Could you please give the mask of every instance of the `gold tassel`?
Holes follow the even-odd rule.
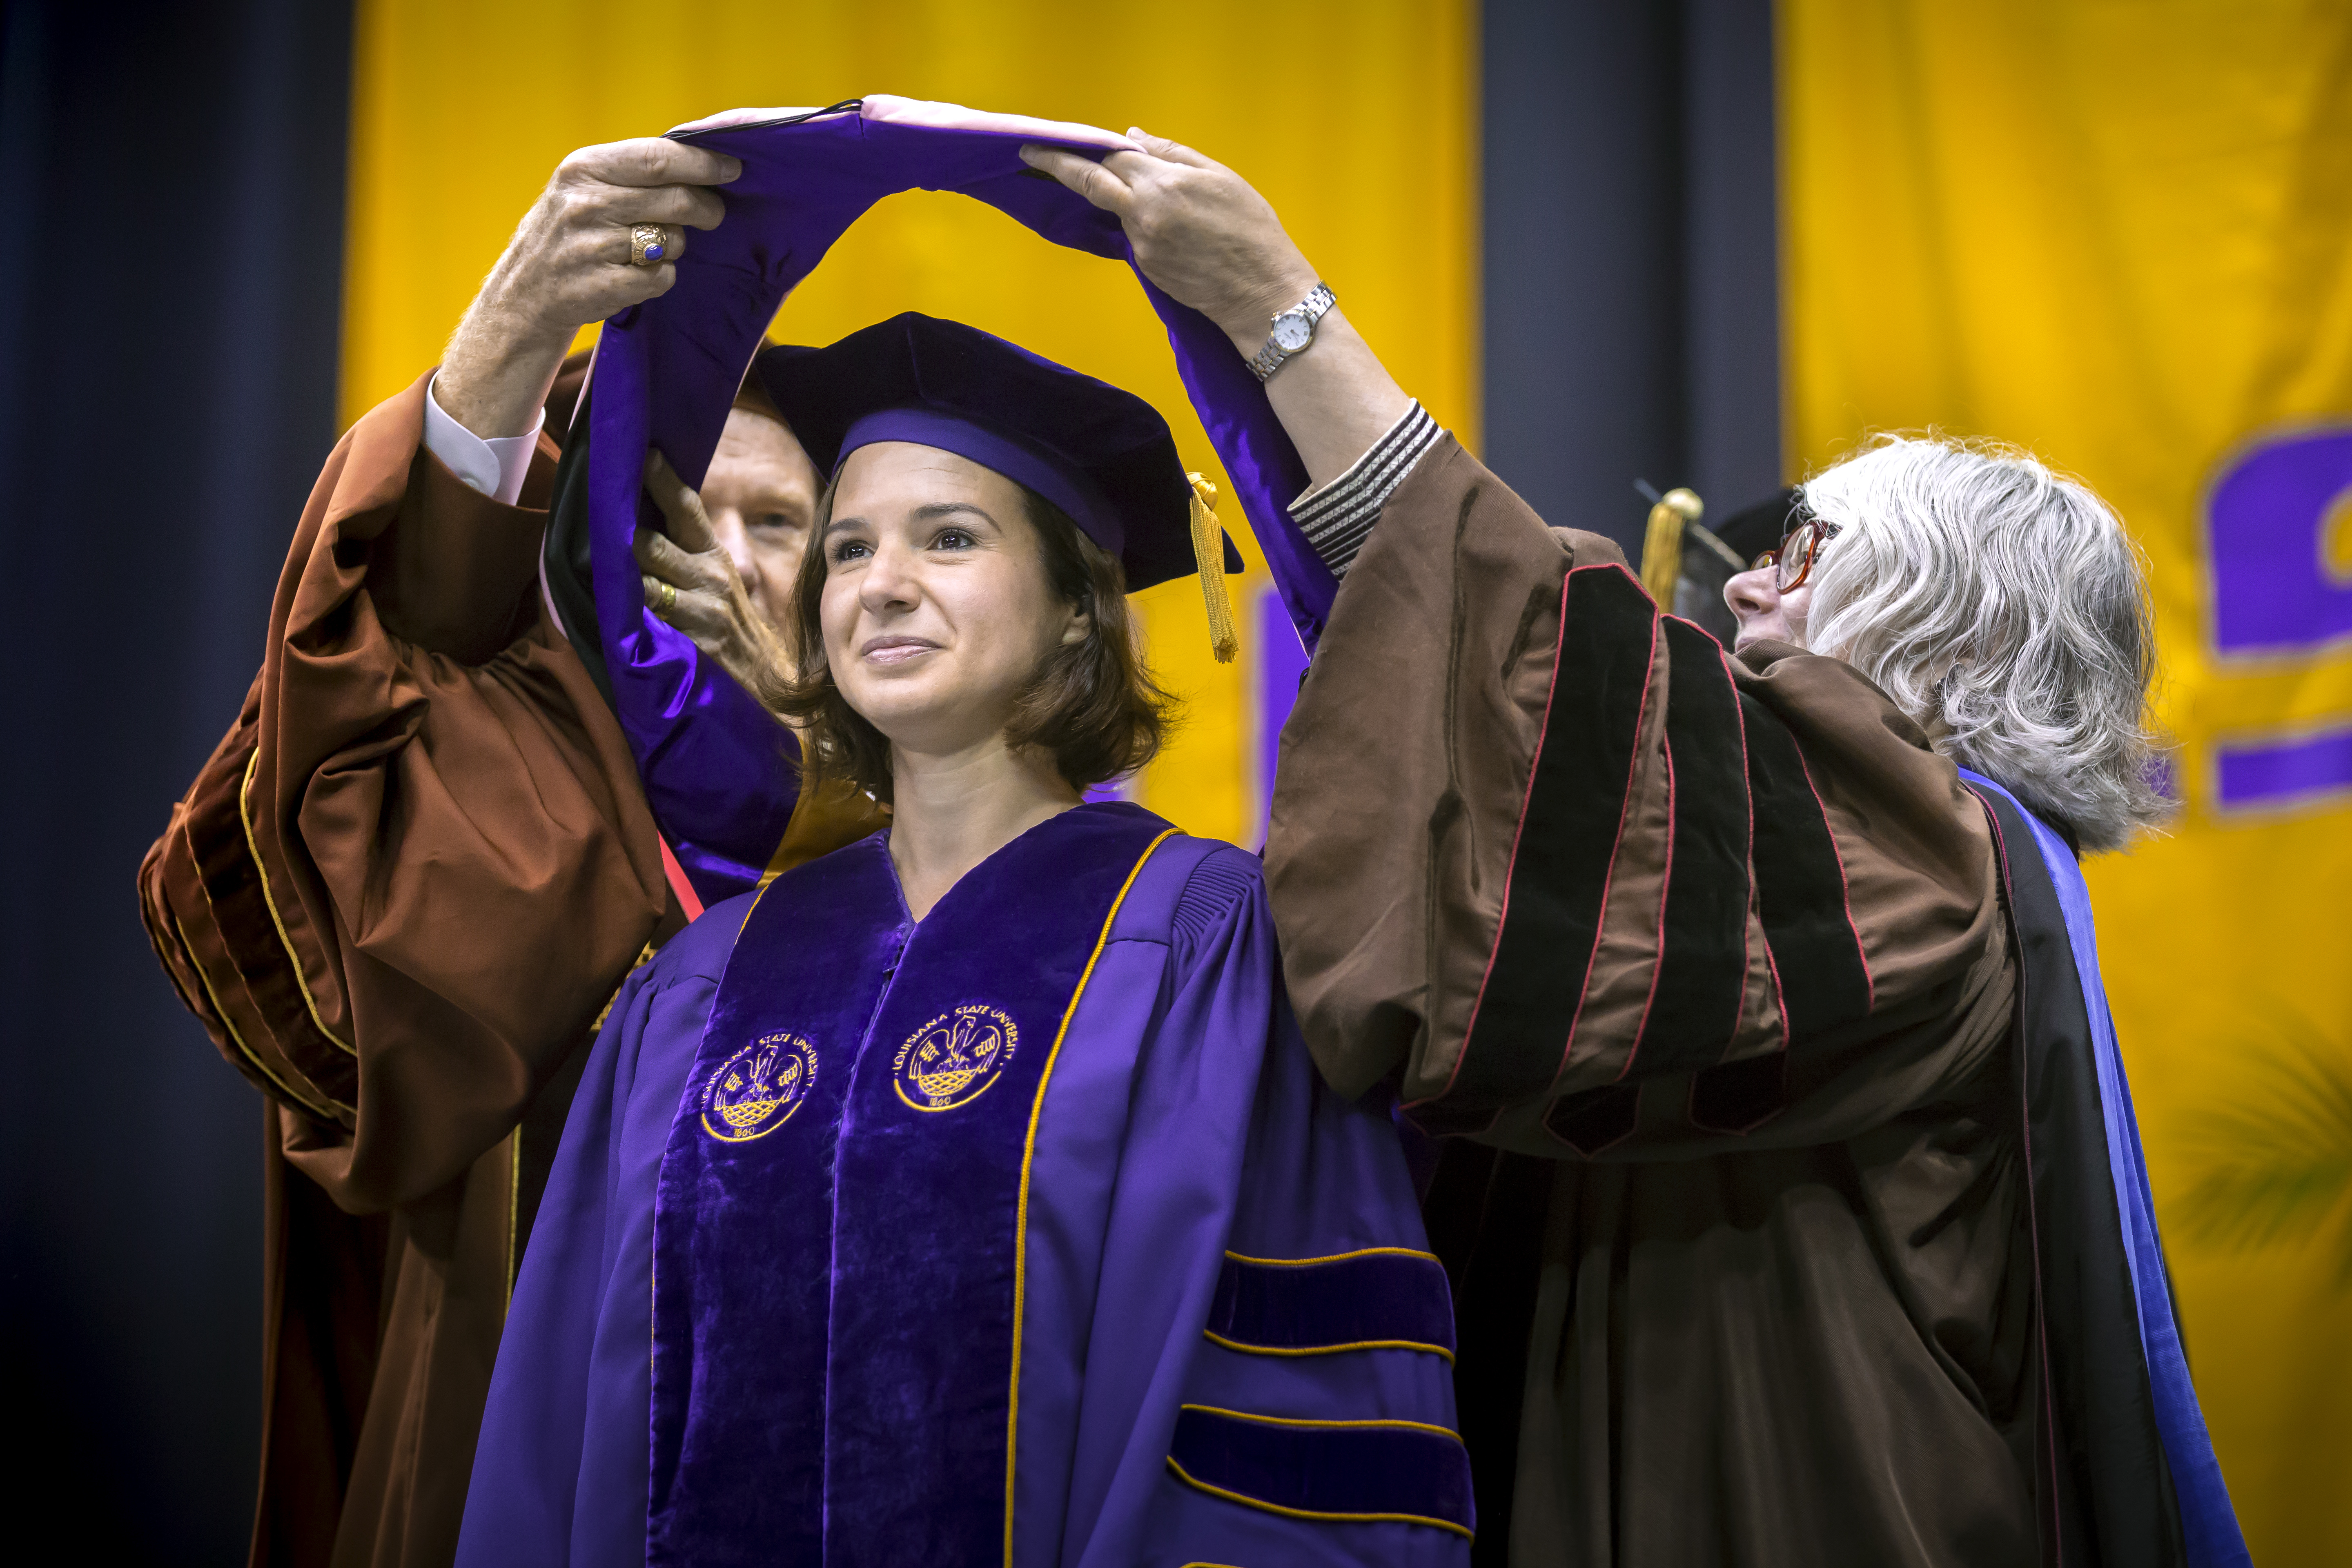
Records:
[[[1224,579],[1223,535],[1214,510],[1217,487],[1202,473],[1191,472],[1187,477],[1192,487],[1191,530],[1214,657],[1218,663],[1232,663],[1239,654],[1232,604]]]
[[[1675,488],[1661,497],[1649,511],[1641,564],[1641,581],[1660,608],[1672,613],[1676,585],[1682,574],[1684,528],[1686,522],[1696,522],[1704,514],[1701,499],[1687,488]]]

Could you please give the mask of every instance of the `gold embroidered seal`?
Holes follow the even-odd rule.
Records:
[[[953,1110],[974,1100],[994,1082],[1016,1052],[1018,1035],[1014,1022],[1002,1010],[983,1004],[969,1004],[936,1017],[907,1039],[893,1058],[893,1084],[901,1100],[918,1110],[932,1112]]]
[[[701,1096],[701,1122],[709,1136],[727,1142],[747,1142],[768,1134],[787,1121],[814,1085],[818,1057],[811,1042],[789,1032],[764,1036],[726,1059],[711,1075]]]

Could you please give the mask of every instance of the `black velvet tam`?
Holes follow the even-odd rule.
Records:
[[[754,370],[814,464],[830,478],[850,450],[879,440],[908,440],[955,452],[1024,484],[1060,506],[1094,542],[1120,559],[1130,592],[1195,573],[1191,528],[1192,489],[1166,419],[1139,397],[968,326],[909,312],[859,331],[825,348],[786,346],[763,350]],[[1239,552],[1224,540],[1224,570],[1242,571]]]
[[[1709,522],[1713,533],[1745,561],[1751,562],[1765,551],[1776,549],[1799,520],[1800,489],[1791,486],[1727,516],[1719,525]]]

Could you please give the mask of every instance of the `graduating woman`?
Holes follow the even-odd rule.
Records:
[[[1123,592],[1191,571],[1191,493],[1165,422],[1142,401],[966,327],[907,315],[790,359],[769,384],[830,487],[793,595],[801,673],[783,698],[806,728],[808,766],[889,803],[890,828],[712,908],[622,989],[587,1065],[518,1286],[492,1384],[458,1555],[460,1563],[1465,1563],[1471,1524],[1468,1463],[1454,1430],[1448,1285],[1427,1247],[1385,1094],[1351,1103],[1321,1085],[1287,1011],[1257,859],[1087,791],[1139,765],[1160,742],[1169,706],[1142,665]]]

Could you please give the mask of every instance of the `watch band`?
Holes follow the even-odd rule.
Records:
[[[1285,349],[1271,332],[1265,343],[1249,362],[1250,369],[1263,384],[1287,360],[1312,345],[1314,330],[1323,315],[1336,304],[1336,294],[1328,284],[1319,281],[1298,305],[1278,314],[1274,320],[1278,324],[1285,317],[1298,316],[1304,318],[1307,334],[1307,341],[1295,349]]]

